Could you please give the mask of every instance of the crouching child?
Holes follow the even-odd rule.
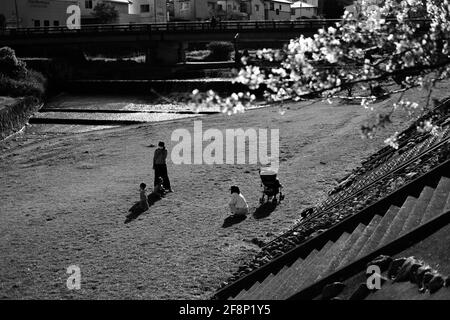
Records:
[[[239,187],[235,186],[230,187],[231,194],[231,198],[229,202],[229,206],[231,214],[234,215],[244,215],[248,214],[249,209],[245,198],[241,193]]]

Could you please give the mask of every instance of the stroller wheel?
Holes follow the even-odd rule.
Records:
[[[259,199],[260,204],[263,204],[264,202],[264,198],[263,197]]]
[[[277,199],[275,196],[272,201],[273,204],[277,204]]]
[[[285,199],[285,196],[284,195],[280,195],[280,201]]]

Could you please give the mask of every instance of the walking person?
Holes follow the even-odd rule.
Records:
[[[157,186],[159,183],[159,178],[162,178],[163,182],[163,188],[169,192],[173,192],[170,185],[170,182],[167,171],[166,159],[168,153],[166,148],[164,142],[158,142],[158,148],[155,150],[153,159],[154,179],[154,186]]]

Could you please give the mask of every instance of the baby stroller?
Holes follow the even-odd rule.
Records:
[[[271,200],[273,204],[279,203],[284,199],[284,195],[282,193],[282,186],[277,178],[277,170],[270,168],[260,168],[259,172],[261,180],[261,187],[263,187],[262,193],[262,197],[260,199],[260,205]],[[266,202],[265,196],[267,196],[267,200]],[[276,198],[279,193],[278,199]]]

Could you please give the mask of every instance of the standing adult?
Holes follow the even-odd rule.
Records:
[[[153,159],[154,179],[154,186],[158,185],[158,179],[160,176],[163,180],[163,188],[169,192],[173,192],[170,185],[170,182],[167,171],[166,159],[168,153],[166,148],[164,142],[158,142],[158,148],[155,150]]]

